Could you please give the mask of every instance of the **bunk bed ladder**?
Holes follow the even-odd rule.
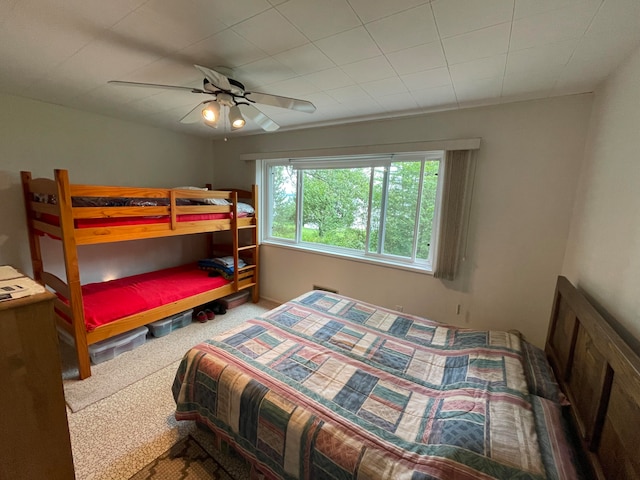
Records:
[[[258,193],[257,186],[253,184],[251,195],[253,202],[254,214],[250,225],[244,225],[240,226],[237,221],[238,215],[238,191],[232,191],[232,247],[234,263],[234,291],[236,292],[241,289],[252,288],[252,301],[256,304],[259,300],[258,278],[259,272],[258,224]],[[245,267],[239,268],[240,252],[249,252],[250,260]],[[241,244],[240,232],[247,229],[250,230],[250,238],[249,243],[245,245]],[[243,281],[250,277],[252,279],[248,284]],[[252,275],[245,275],[250,271]]]
[[[253,255],[254,269],[253,273],[254,283],[252,290],[252,299],[253,303],[257,303],[260,299],[259,292],[259,256],[258,235],[259,221],[258,210],[259,206],[258,187],[255,183],[252,187],[252,197],[254,205],[254,214],[251,226],[247,227],[251,229],[251,242],[253,249]]]

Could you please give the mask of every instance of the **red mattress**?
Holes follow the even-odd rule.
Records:
[[[170,223],[170,217],[166,215],[157,217],[121,217],[105,218],[75,219],[75,228],[105,227],[112,226],[137,225],[152,224]],[[207,214],[191,214],[177,215],[176,220],[179,222],[186,222],[232,218],[232,213],[211,213]],[[43,214],[41,220],[52,225],[59,226],[60,222],[58,216],[47,214]],[[238,219],[249,216],[243,212],[238,212]]]
[[[198,269],[196,264],[192,264],[156,271],[104,282],[87,284],[82,287],[86,328],[90,331],[101,325],[106,324],[117,319],[144,311],[223,286],[230,282],[222,277],[208,277],[209,272]]]
[[[76,228],[101,227],[111,226],[136,225],[166,223],[170,223],[170,216],[162,216],[160,217],[134,217],[112,218],[80,219],[76,219]],[[177,215],[176,220],[179,222],[185,222],[209,220],[215,220],[228,218],[232,218],[233,213],[211,213],[209,214],[191,214]],[[238,218],[247,217],[246,213],[238,212]]]

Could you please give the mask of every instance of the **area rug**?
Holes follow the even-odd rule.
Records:
[[[260,315],[278,305],[263,300],[256,304],[247,303],[227,311],[226,315],[217,315],[215,319],[204,323],[194,322],[159,338],[148,335],[144,344],[128,352],[123,353],[111,360],[92,366],[92,376],[84,380],[78,380],[77,362],[73,348],[61,341],[59,341],[62,364],[64,393],[67,404],[72,412],[76,412],[98,401],[103,399],[181,359],[189,348],[215,335],[238,325],[246,320]]]
[[[234,480],[232,476],[202,448],[194,438],[187,436],[181,440],[164,453],[151,462],[130,478],[130,480]]]

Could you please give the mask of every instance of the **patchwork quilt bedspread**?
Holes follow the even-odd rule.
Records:
[[[181,361],[173,386],[177,419],[202,422],[256,464],[265,476],[275,478],[444,479],[545,478],[522,362],[519,336],[505,332],[477,331],[452,327],[326,292],[312,291],[192,348]]]

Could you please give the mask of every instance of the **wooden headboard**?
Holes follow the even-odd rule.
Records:
[[[581,292],[576,289],[565,277],[558,277],[549,330],[545,350],[562,389],[569,399],[572,419],[587,459],[591,465],[595,477],[601,479],[640,479],[640,390],[640,358],[621,338]]]

